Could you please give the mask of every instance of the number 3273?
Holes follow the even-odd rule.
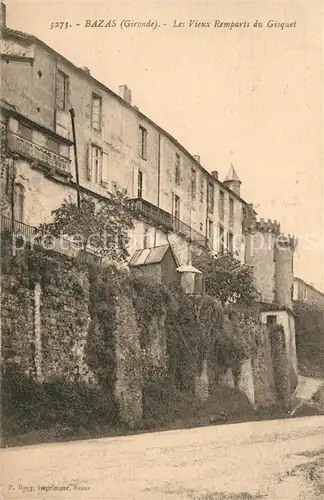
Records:
[[[50,24],[50,29],[66,29],[70,27],[69,23],[67,21],[55,22],[52,21]]]

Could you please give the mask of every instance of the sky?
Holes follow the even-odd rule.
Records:
[[[253,203],[260,217],[280,221],[283,232],[295,235],[298,239],[295,261],[295,275],[311,283],[324,292],[324,198],[323,27],[323,2],[282,1],[278,2],[250,1],[205,2],[173,1],[91,1],[7,0],[7,26],[35,35],[77,65],[89,67],[92,75],[117,93],[120,84],[126,84],[131,88],[133,104],[170,133],[193,154],[199,154],[203,166],[209,171],[218,170],[220,179],[224,178],[232,161],[242,181],[241,194],[244,199]],[[86,27],[86,20],[115,20],[116,27]],[[156,23],[157,27],[125,27],[122,20]],[[69,23],[67,29],[51,28],[51,22]],[[240,27],[221,27],[219,23],[242,23]],[[190,20],[206,24],[198,27],[189,26]],[[268,21],[275,21],[279,26],[267,27]],[[280,28],[280,23],[287,23],[293,26]]]

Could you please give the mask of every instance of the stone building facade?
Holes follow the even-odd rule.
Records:
[[[299,278],[295,277],[293,283],[294,290],[293,295],[293,300],[296,301],[309,302],[307,303],[313,304],[320,307],[324,309],[324,293],[315,288],[312,284],[310,284]]]
[[[167,244],[169,235],[182,264],[188,262],[188,241],[199,247],[208,247],[216,252],[225,246],[237,251],[243,261],[242,236],[243,208],[248,205],[240,196],[240,183],[233,167],[224,183],[220,182],[216,171],[210,173],[201,166],[199,156],[192,155],[169,134],[141,112],[131,101],[131,92],[126,85],[120,86],[118,95],[92,77],[88,68],[79,68],[33,36],[3,27],[1,121],[7,129],[9,150],[16,155],[15,164],[24,206],[19,211],[23,223],[34,226],[49,219],[52,210],[56,208],[69,196],[76,198],[76,179],[70,108],[74,109],[80,184],[82,191],[101,197],[115,184],[127,190],[129,197],[134,200],[133,206],[136,223],[131,239],[130,254],[136,249]]]
[[[135,225],[130,238],[129,253],[131,258],[136,250],[171,245],[180,266],[190,264],[192,252],[208,248],[214,253],[227,249],[236,253],[241,262],[252,266],[260,301],[264,305],[262,318],[265,323],[276,320],[285,326],[287,344],[294,368],[296,363],[292,309],[293,264],[294,239],[282,236],[278,222],[258,220],[252,205],[241,198],[241,182],[232,164],[226,178],[221,182],[216,171],[209,172],[201,164],[199,155],[191,154],[173,137],[140,111],[132,102],[131,90],[125,85],[121,85],[117,94],[92,77],[89,68],[76,66],[36,37],[8,28],[5,24],[5,7],[1,2],[2,41],[1,56],[1,127],[9,152],[8,158],[3,158],[1,185],[5,192],[8,179],[13,183],[14,218],[27,227],[50,221],[52,211],[70,196],[76,200],[76,161],[74,154],[71,115],[70,110],[74,109],[79,181],[81,192],[103,200],[107,192],[115,185],[127,190],[134,216]],[[9,200],[2,213],[10,217],[12,205]]]

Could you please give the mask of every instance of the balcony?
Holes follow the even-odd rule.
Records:
[[[167,229],[173,231],[173,219],[172,215],[156,206],[141,198],[137,198],[129,200],[129,207],[131,211],[136,212],[146,217],[157,224],[161,225]]]
[[[130,200],[129,205],[130,210],[139,214],[170,231],[174,232],[183,236],[190,241],[194,242],[206,248],[208,241],[206,237],[193,229],[189,226],[169,213],[143,199],[138,198]]]
[[[14,133],[9,133],[8,138],[8,146],[11,152],[15,153],[27,159],[32,160],[47,168],[48,169],[67,177],[71,176],[71,170],[70,166],[71,160],[56,153],[55,153],[44,147],[34,143]]]
[[[71,242],[65,238],[54,238],[48,241],[45,238],[40,241],[37,239],[36,228],[16,220],[12,221],[10,217],[0,215],[0,230],[1,234],[13,234],[15,243],[16,250],[24,249],[26,244],[29,244],[32,249],[42,247],[46,250],[47,249],[59,253],[67,255],[74,258],[77,254]]]

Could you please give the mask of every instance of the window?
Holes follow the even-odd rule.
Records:
[[[202,173],[201,172],[200,183],[200,202],[203,203],[204,201],[204,178]]]
[[[276,315],[267,315],[266,319],[266,323],[268,327],[269,326],[273,325],[277,323],[277,319]]]
[[[68,101],[67,97],[68,95],[68,76],[63,73],[63,72],[59,70],[57,71],[56,80],[56,85],[55,104],[56,108],[60,109],[61,110],[65,110],[67,109]]]
[[[191,171],[191,189],[190,187],[191,193],[191,201],[195,201],[196,199],[196,170],[192,168]]]
[[[306,288],[304,288],[302,292],[302,294],[303,300],[307,300],[308,298],[308,292]]]
[[[175,218],[175,220],[174,225],[175,223],[175,228],[177,231],[180,227],[180,200],[179,196],[175,195],[173,195],[173,214]]]
[[[146,160],[147,158],[147,130],[143,127],[140,124],[139,129],[140,136],[139,139],[139,155],[142,159]]]
[[[205,292],[204,279],[203,275],[201,274],[195,274],[194,277],[194,292],[198,294],[201,294]]]
[[[144,227],[143,240],[143,248],[145,249],[149,247],[149,228],[146,224]]]
[[[208,200],[208,213],[213,213],[214,211],[214,186],[212,182],[208,182],[208,190],[207,194]]]
[[[234,202],[233,198],[229,198],[229,224],[232,226],[234,222]]]
[[[137,196],[138,198],[142,198],[143,196],[143,175],[142,171],[139,170],[138,173],[138,185]]]
[[[101,176],[101,183],[104,187],[108,187],[109,173],[109,156],[107,152],[102,152],[102,157]]]
[[[117,235],[117,248],[121,249],[125,249],[125,237],[122,231],[119,231]]]
[[[57,154],[59,154],[59,142],[51,138],[49,138],[47,139],[47,143],[48,149],[49,149],[53,152]]]
[[[14,197],[13,201],[14,205],[14,219],[20,222],[23,222],[24,210],[24,198],[25,196],[24,191],[24,187],[20,184],[15,184],[14,189]]]
[[[175,183],[176,185],[180,185],[180,174],[181,176],[180,167],[180,161],[181,163],[180,155],[177,153],[176,152],[175,159]]]
[[[225,197],[224,192],[220,191],[219,200],[219,217],[222,219],[224,219],[224,209]]]
[[[27,126],[26,125],[19,122],[18,125],[18,135],[30,141],[32,141],[33,130],[31,127]]]
[[[208,238],[210,247],[213,248],[214,245],[212,244],[214,243],[213,240],[214,233],[213,232],[213,222],[214,221],[210,220],[208,222]]]
[[[221,226],[219,228],[219,252],[224,252],[224,228],[225,227]]]
[[[229,232],[228,231],[227,238],[227,248],[229,252],[233,253],[234,249],[234,242],[233,233]]]
[[[180,219],[180,197],[176,195],[174,197],[174,216],[179,219]]]
[[[92,101],[91,116],[91,120],[92,128],[99,130],[101,129],[102,107],[102,98],[96,94],[92,94]]]
[[[91,148],[91,170],[89,178],[89,180],[93,180],[96,183],[101,183],[102,171],[102,154],[101,149],[96,146],[92,145]]]

